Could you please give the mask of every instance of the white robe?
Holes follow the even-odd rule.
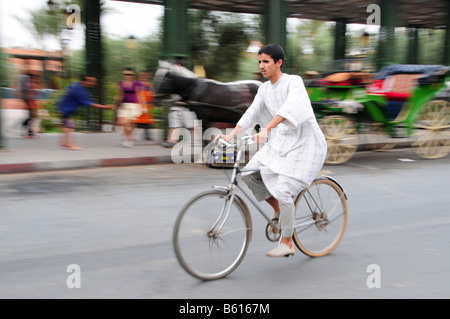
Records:
[[[237,124],[245,130],[251,129],[258,123],[263,129],[277,115],[281,116],[286,119],[270,132],[268,141],[252,158],[247,165],[247,169],[260,169],[262,178],[266,187],[275,198],[285,202],[294,200],[300,191],[308,187],[316,177],[324,164],[327,151],[327,146],[325,138],[317,122],[307,93],[301,77],[294,75],[283,74],[279,80],[274,84],[268,81],[261,85],[252,104]]]

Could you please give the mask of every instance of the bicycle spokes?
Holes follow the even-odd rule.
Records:
[[[184,269],[195,277],[205,280],[222,278],[234,270],[244,257],[250,240],[251,229],[246,216],[246,212],[237,201],[230,201],[225,191],[217,190],[212,190],[200,194],[189,201],[181,211],[175,224],[174,233],[174,246],[177,258]]]
[[[327,254],[335,248],[343,236],[347,221],[347,208],[345,195],[339,186],[331,180],[325,178],[315,180],[308,189],[302,192],[299,196],[296,202],[296,219],[294,237],[295,242],[297,246],[301,251],[310,256],[322,256]]]

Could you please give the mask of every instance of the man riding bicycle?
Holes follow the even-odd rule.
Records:
[[[294,229],[295,215],[294,201],[299,193],[310,185],[324,164],[327,151],[327,146],[325,138],[316,120],[306,89],[300,76],[283,73],[282,68],[285,58],[284,50],[278,45],[270,44],[260,49],[258,53],[259,64],[262,75],[270,80],[261,85],[253,102],[239,121],[231,133],[221,137],[228,142],[240,133],[254,127],[259,124],[262,130],[253,137],[257,143],[267,142],[252,158],[247,165],[246,169],[259,171],[255,173],[243,173],[243,179],[251,190],[258,201],[265,200],[274,208],[272,219],[278,218],[281,226],[281,239],[277,247],[266,253],[271,257],[277,257],[294,255],[295,250],[292,238]]]

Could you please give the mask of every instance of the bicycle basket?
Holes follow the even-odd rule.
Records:
[[[237,152],[236,146],[229,147],[223,146],[215,145],[210,150],[206,159],[206,165],[209,167],[219,168],[222,167],[233,167],[236,160]]]

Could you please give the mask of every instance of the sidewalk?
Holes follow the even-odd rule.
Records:
[[[166,163],[173,163],[170,155],[171,149],[165,148],[159,145],[159,142],[153,141],[139,140],[135,142],[135,146],[131,148],[125,148],[120,145],[122,138],[121,134],[113,132],[108,133],[75,133],[76,142],[83,150],[75,151],[59,146],[60,133],[52,133],[40,134],[38,138],[31,139],[19,137],[5,136],[3,138],[4,148],[0,150],[0,174],[6,173],[27,172],[73,169],[75,169],[118,166],[123,165],[142,165]]]
[[[45,134],[40,134],[39,137],[32,139],[17,137],[3,137],[4,148],[0,150],[0,174],[10,173],[44,171],[88,168],[118,166],[123,165],[142,165],[168,163],[173,163],[170,155],[171,149],[161,147],[157,141],[137,141],[134,147],[130,148],[125,148],[120,145],[122,138],[119,133],[75,133],[76,143],[84,149],[77,151],[72,151],[60,146],[59,141],[60,135],[56,133],[49,133]]]
[[[124,148],[121,144],[123,139],[122,134],[115,132],[82,133],[78,132],[74,134],[77,144],[84,149],[77,151],[67,149],[59,145],[61,134],[57,133],[43,133],[32,139],[21,137],[18,132],[11,129],[10,125],[17,122],[23,115],[20,110],[3,110],[2,114],[3,130],[2,136],[3,147],[0,151],[0,174],[9,173],[44,171],[88,168],[133,165],[142,165],[166,163],[172,163],[171,150],[160,145],[158,138],[158,130],[150,130],[150,136],[156,140],[144,140],[142,130],[136,130],[137,140],[133,148]]]

